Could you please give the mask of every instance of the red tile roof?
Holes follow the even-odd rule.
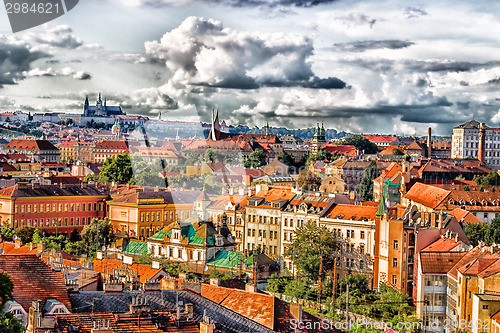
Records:
[[[421,266],[423,274],[446,274],[467,252],[419,252],[419,263]]]
[[[71,305],[68,296],[64,279],[62,273],[53,271],[52,268],[35,255],[11,255],[7,256],[0,256],[0,271],[9,275],[13,282],[14,286],[13,297],[27,312],[33,301],[41,300],[44,301],[49,298],[54,298],[63,303],[71,313]]]
[[[393,136],[388,136],[370,135],[364,135],[362,136],[372,142],[392,142],[396,141],[397,137]]]
[[[359,221],[363,219],[375,220],[375,213],[377,212],[378,206],[369,206],[353,205],[339,204],[334,206],[328,211],[323,215],[328,218],[336,219],[347,220]]]
[[[109,332],[118,333],[134,333],[138,332],[145,333],[159,333],[168,332],[191,333],[198,333],[200,331],[196,324],[184,325],[178,327],[174,325],[174,321],[171,315],[167,314],[170,318],[164,330],[156,328],[156,324],[143,318],[138,326],[139,315],[135,315],[135,319],[120,321],[115,320],[120,313],[107,312],[105,313],[89,313],[67,314],[58,314],[54,316],[57,318],[58,332],[65,333],[76,332],[69,326],[78,327],[78,332],[83,333],[90,333],[94,328],[94,322],[99,321],[107,324],[109,321]],[[107,331],[99,331],[103,333]]]
[[[14,139],[2,147],[5,149],[10,149],[15,150],[19,149],[42,150],[58,150],[53,144],[46,140],[30,140],[18,139]]]
[[[211,300],[216,303],[257,322],[273,330],[274,330],[274,297],[266,294],[248,292],[236,289],[232,289],[215,286],[204,284],[201,285],[201,294],[202,296]]]
[[[460,208],[456,208],[451,211],[447,214],[450,214],[456,217],[458,221],[464,220],[465,224],[474,223],[484,223],[484,222],[475,216],[475,215],[468,211],[464,210]]]
[[[327,143],[322,148],[322,150],[326,150],[332,153],[335,152],[342,154],[346,154],[347,156],[354,157],[358,156],[358,151],[355,146],[351,145],[338,145]]]
[[[96,145],[95,149],[114,149],[128,151],[128,142],[126,141],[102,141]]]
[[[430,208],[436,208],[450,195],[450,191],[445,190],[434,186],[428,185],[421,183],[415,183],[405,195],[406,198]]]
[[[462,243],[462,241],[448,238],[444,237],[442,237],[437,240],[420,251],[425,252],[446,252],[451,251]]]
[[[115,268],[120,267],[125,267],[130,269],[135,272],[137,272],[140,278],[140,282],[144,283],[152,279],[156,275],[162,271],[163,271],[163,268],[155,269],[148,265],[140,264],[135,263],[131,265],[125,264],[120,260],[108,259],[101,259],[103,260],[93,259],[93,267],[94,271],[99,273],[106,274],[111,273]]]

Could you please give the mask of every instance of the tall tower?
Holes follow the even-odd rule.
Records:
[[[267,137],[269,134],[269,124],[270,123],[266,122],[266,126],[265,133]]]
[[[484,123],[480,123],[479,128],[479,143],[478,160],[483,163],[485,163],[485,131],[485,125]]]
[[[312,145],[311,146],[311,153],[316,154],[321,148],[326,141],[326,137],[325,132],[324,125],[322,124],[321,128],[318,121],[313,138],[311,141]]]
[[[84,103],[84,116],[88,116],[88,112],[89,104],[88,96],[87,95]]]
[[[220,135],[220,130],[219,117],[218,112],[219,114],[218,106],[215,115],[214,113],[215,111],[213,107],[212,110],[212,120],[211,129],[208,140],[216,141],[219,139]]]

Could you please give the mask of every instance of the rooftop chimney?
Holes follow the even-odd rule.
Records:
[[[480,123],[479,130],[479,143],[478,160],[483,163],[485,163],[485,125],[484,123]]]

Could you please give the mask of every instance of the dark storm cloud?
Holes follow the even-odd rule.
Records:
[[[23,79],[25,77],[21,74],[26,71],[29,71],[32,63],[37,60],[44,57],[48,57],[48,55],[42,52],[36,51],[32,51],[27,44],[16,39],[12,39],[0,36],[0,87],[9,84],[15,84],[17,80]]]
[[[88,80],[92,79],[92,76],[88,73],[83,72],[79,72],[74,75],[75,80],[76,79],[81,80]]]
[[[347,14],[349,15],[335,17],[337,18],[334,19],[341,21],[345,24],[349,26],[354,26],[369,25],[370,28],[372,28],[376,22],[376,19],[369,16],[363,13],[355,12],[352,13]]]
[[[424,9],[415,7],[407,7],[405,10],[405,15],[409,18],[413,18],[426,15],[428,14]]]
[[[32,32],[26,33],[25,38],[34,44],[39,44],[45,46],[59,48],[75,49],[83,45],[83,41],[76,37],[72,30],[69,26],[65,25],[60,25],[55,27],[49,26],[45,26],[45,31],[38,33]]]
[[[235,7],[267,7],[271,8],[280,7],[314,7],[319,5],[337,2],[339,0],[185,0],[177,2],[170,0],[142,0],[139,5],[157,8],[159,7],[180,5],[179,3],[185,4],[196,3],[205,3],[218,4]]]
[[[376,70],[385,72],[394,69],[399,66],[402,66],[411,72],[462,72],[472,70],[492,68],[500,65],[500,61],[492,61],[481,63],[450,61],[431,60],[427,61],[415,60],[401,60],[379,59],[375,60],[356,58],[358,59],[339,60],[339,62],[372,70]]]
[[[334,48],[336,51],[347,52],[363,52],[367,50],[376,49],[399,49],[406,48],[415,44],[412,42],[400,40],[368,40],[366,41],[360,41],[344,43],[340,43],[334,44]]]

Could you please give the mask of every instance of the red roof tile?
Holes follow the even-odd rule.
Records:
[[[46,140],[32,140],[14,139],[2,147],[5,149],[10,149],[15,150],[19,149],[42,150],[58,150],[53,144]]]
[[[462,244],[462,241],[448,238],[444,237],[440,238],[423,249],[422,248],[422,252],[447,252],[452,250],[461,244]]]
[[[430,208],[435,208],[441,203],[449,196],[450,192],[446,190],[433,186],[420,183],[415,183],[405,195],[406,198]]]
[[[11,255],[7,256],[0,256],[0,271],[9,275],[13,282],[14,286],[13,297],[27,312],[33,301],[42,300],[44,301],[49,298],[54,298],[63,303],[71,313],[71,306],[68,296],[64,279],[62,273],[53,271],[52,268],[35,255]]]
[[[422,269],[422,273],[427,274],[446,274],[467,252],[457,252],[419,252],[419,263]]]

